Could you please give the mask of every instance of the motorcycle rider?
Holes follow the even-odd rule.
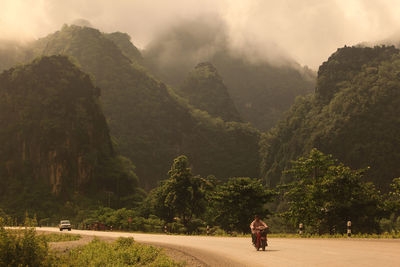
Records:
[[[254,246],[256,246],[257,236],[257,232],[258,232],[257,228],[261,226],[268,228],[267,224],[266,224],[261,220],[259,215],[255,215],[254,221],[250,224],[251,231],[252,235],[252,242]]]

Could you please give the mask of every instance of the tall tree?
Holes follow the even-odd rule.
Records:
[[[187,226],[194,216],[201,216],[204,212],[206,203],[205,200],[205,193],[202,186],[202,179],[198,176],[193,176],[189,167],[189,163],[186,156],[180,156],[175,159],[169,172],[168,171],[169,178],[163,182],[161,186],[155,190],[152,194],[155,198],[155,211],[159,213],[157,215],[167,220],[171,220],[175,216],[179,217],[184,225]]]
[[[379,220],[383,215],[383,199],[372,183],[366,183],[362,181],[364,170],[353,170],[341,164],[337,164],[335,160],[330,155],[326,155],[314,148],[308,157],[300,158],[295,162],[292,169],[288,171],[293,177],[294,182],[286,186],[286,191],[284,195],[285,200],[288,202],[289,208],[284,214],[288,221],[295,226],[300,223],[304,223],[312,233],[331,233],[345,229],[347,220],[353,221],[353,229],[357,232],[368,232],[379,231]]]
[[[232,231],[249,232],[249,225],[255,214],[263,216],[268,215],[268,211],[264,205],[271,201],[275,193],[271,190],[265,188],[260,179],[253,179],[246,177],[240,177],[238,178],[232,178],[227,182],[221,185],[217,186],[216,191],[211,196],[215,221],[219,225],[226,231]]]

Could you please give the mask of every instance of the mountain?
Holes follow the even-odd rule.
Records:
[[[100,99],[112,134],[118,144],[118,152],[132,160],[136,167],[136,172],[140,178],[141,185],[148,189],[156,185],[159,180],[165,177],[173,158],[182,154],[187,155],[193,163],[193,172],[203,175],[212,174],[222,179],[234,176],[246,176],[257,177],[259,172],[259,156],[258,152],[259,132],[246,124],[234,123],[226,123],[190,106],[163,83],[156,80],[143,69],[130,59],[108,35],[90,27],[70,26],[65,25],[61,30],[37,41],[31,48],[35,55],[53,55],[62,54],[67,56],[83,70],[92,76],[95,83],[102,91]]]
[[[378,46],[373,48],[351,47],[346,47],[339,49],[325,62],[319,67],[316,94],[298,99],[284,119],[279,122],[276,127],[263,137],[262,144],[262,167],[263,175],[269,184],[291,181],[289,177],[281,172],[290,166],[290,161],[308,152],[314,147],[337,158],[345,164],[357,169],[371,167],[367,172],[368,179],[374,182],[383,189],[387,189],[391,180],[400,175],[400,136],[398,132],[400,128],[400,120],[398,115],[400,111],[400,61],[399,50],[391,46]]]
[[[211,61],[219,71],[238,110],[243,119],[253,125],[260,130],[265,131],[273,127],[294,102],[296,97],[311,93],[315,85],[315,73],[306,67],[301,67],[297,63],[293,62],[280,66],[276,66],[267,62],[251,62],[243,58],[237,57],[225,52],[227,50],[223,50],[215,55]]]
[[[107,194],[113,193],[112,203],[117,203],[120,199],[136,193],[138,181],[128,160],[120,157],[114,152],[107,124],[99,103],[100,90],[93,85],[89,76],[81,71],[64,56],[53,56],[38,58],[29,64],[9,69],[0,74],[0,205],[12,214],[23,213],[26,209],[43,213],[40,218],[60,213],[59,209],[67,201],[72,201],[80,196],[100,202],[107,199]]]
[[[315,86],[315,73],[306,67],[302,67],[292,60],[281,57],[280,65],[274,64],[255,56],[251,55],[252,47],[244,47],[242,51],[231,48],[230,40],[227,34],[228,30],[221,22],[210,20],[203,21],[186,21],[158,35],[143,52],[144,65],[157,77],[175,88],[181,87],[188,72],[201,62],[209,62],[216,67],[243,121],[249,122],[255,127],[264,131],[273,127],[294,102],[296,96],[305,95],[311,93]],[[265,54],[273,54],[278,51],[264,51]]]
[[[177,92],[189,101],[190,104],[199,109],[206,111],[212,116],[221,118],[225,121],[241,121],[240,116],[235,106],[221,77],[218,73],[216,69],[211,63],[205,62],[197,65],[189,74]]]
[[[114,33],[103,34],[104,36],[114,42],[123,53],[126,57],[127,57],[133,62],[137,62],[138,64],[142,64],[143,58],[138,48],[134,46],[132,42],[131,43],[131,38],[128,34],[119,32],[112,32]]]

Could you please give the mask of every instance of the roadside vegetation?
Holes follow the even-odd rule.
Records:
[[[49,253],[49,247],[44,237],[36,235],[35,229],[30,227],[26,227],[18,231],[5,229],[3,225],[3,221],[0,217],[0,266],[51,266],[52,257]]]
[[[42,236],[46,242],[59,242],[76,241],[82,238],[81,237],[79,234],[65,234],[51,233],[48,233],[44,234],[40,234],[40,236]]]
[[[81,239],[81,235],[77,234],[66,234],[39,232],[38,236],[46,242],[59,242],[76,241],[80,239]],[[8,232],[16,236],[22,236],[26,233],[26,228],[24,227],[20,227],[22,228],[14,229],[7,229]]]
[[[300,223],[304,225],[304,236],[341,236],[347,233],[347,222],[352,221],[352,233],[359,237],[374,237],[379,236],[393,238],[400,237],[400,179],[394,179],[391,185],[391,191],[383,194],[371,183],[365,181],[365,173],[368,169],[354,170],[339,162],[330,155],[326,155],[315,148],[308,155],[293,162],[292,168],[286,172],[293,182],[281,185],[273,189],[266,187],[261,180],[248,178],[231,178],[224,182],[217,181],[213,176],[205,177],[192,175],[187,158],[183,156],[176,158],[169,173],[169,178],[161,182],[159,187],[150,192],[141,207],[135,210],[101,208],[92,213],[92,221],[101,221],[108,225],[113,225],[115,229],[150,232],[162,232],[182,234],[227,235],[239,236],[249,231],[249,223],[255,214],[261,214],[270,226],[272,234],[288,233],[290,237],[296,234]]]
[[[269,234],[268,237],[271,238],[328,238],[332,239],[343,238],[349,238],[347,235],[343,234],[325,234],[319,235],[307,233],[305,234],[300,234],[280,233],[278,234]],[[391,233],[385,232],[381,234],[362,234],[360,233],[351,235],[351,238],[356,239],[399,239],[400,237],[400,233],[398,232],[393,232]]]
[[[119,238],[116,242],[110,243],[95,239],[88,244],[74,249],[57,259],[58,264],[65,266],[88,266],[86,265],[95,266],[142,266],[167,267],[184,266],[184,264],[175,262],[166,256],[161,249],[150,246],[139,244],[134,242],[133,238]]]
[[[212,176],[204,177],[192,174],[187,156],[180,156],[175,159],[168,174],[168,178],[160,182],[159,186],[149,192],[141,204],[134,208],[115,209],[102,206],[79,210],[70,218],[74,228],[81,229],[183,234],[225,236],[246,236],[249,232],[249,224],[255,214],[260,214],[270,226],[271,236],[296,237],[300,223],[304,225],[302,237],[338,237],[347,235],[347,222],[352,221],[351,231],[354,237],[369,237],[398,238],[400,234],[400,178],[394,179],[389,192],[383,193],[371,183],[364,181],[366,169],[354,170],[339,162],[330,155],[325,154],[314,148],[308,155],[293,162],[292,168],[284,174],[291,177],[292,182],[281,185],[273,189],[265,186],[261,180],[244,177],[231,178],[221,182]],[[15,220],[3,213],[5,221],[15,225]]]
[[[26,219],[26,226],[17,230],[4,228],[2,219],[0,219],[0,266],[154,266],[167,267],[184,266],[184,264],[175,262],[166,256],[161,249],[135,243],[133,238],[121,238],[112,243],[101,241],[96,239],[86,245],[81,246],[63,254],[53,252],[49,247],[48,242],[61,242],[78,240],[81,236],[72,234],[37,234],[35,228],[30,226],[35,222],[30,219]]]

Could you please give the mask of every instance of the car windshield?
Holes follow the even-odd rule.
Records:
[[[67,220],[63,220],[65,221],[61,221],[61,224],[69,224],[71,223]]]

